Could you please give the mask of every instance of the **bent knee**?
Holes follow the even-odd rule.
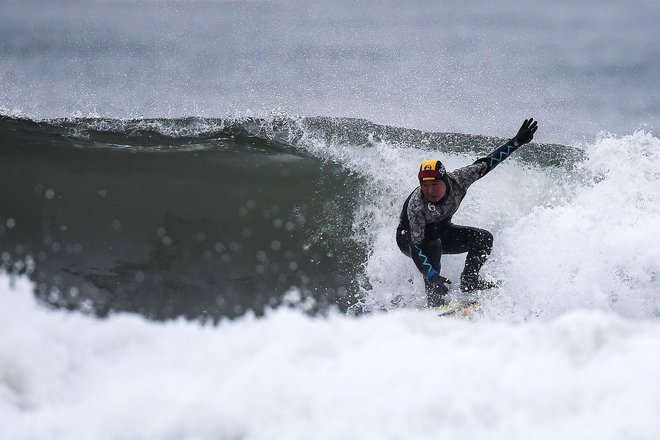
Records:
[[[480,233],[478,241],[480,243],[484,246],[489,248],[492,247],[494,241],[494,237],[492,233],[486,230],[480,230]]]

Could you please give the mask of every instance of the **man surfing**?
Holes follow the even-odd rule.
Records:
[[[449,280],[440,275],[442,255],[467,253],[464,270],[461,275],[460,289],[465,292],[493,288],[495,284],[479,278],[479,271],[490,254],[493,243],[493,235],[488,231],[474,227],[454,225],[451,221],[471,185],[489,172],[518,148],[531,141],[538,127],[536,122],[531,118],[524,121],[516,136],[484,158],[477,159],[473,164],[448,172],[439,160],[427,160],[422,163],[418,175],[420,185],[408,197],[404,203],[396,236],[397,245],[405,255],[411,258],[423,276],[429,308],[447,304],[447,297]]]

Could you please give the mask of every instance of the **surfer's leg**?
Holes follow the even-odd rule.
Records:
[[[464,269],[461,277],[478,278],[479,271],[491,252],[493,244],[493,236],[489,231],[473,227],[451,225],[446,231],[442,238],[443,248],[444,253],[451,254],[458,254],[467,252]]]
[[[403,231],[397,230],[396,237],[396,241],[397,245],[402,253],[407,256],[411,258],[411,243],[409,239],[409,235],[407,231]]]

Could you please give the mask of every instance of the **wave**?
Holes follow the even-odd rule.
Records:
[[[26,143],[26,135],[31,141],[80,147],[131,148],[142,151],[166,151],[211,150],[224,146],[222,141],[259,145],[263,147],[296,147],[310,140],[321,141],[327,145],[349,145],[357,147],[383,142],[396,146],[421,148],[458,153],[488,154],[493,145],[500,144],[506,139],[485,136],[455,133],[441,133],[375,124],[365,119],[326,117],[290,117],[284,112],[273,112],[265,118],[247,117],[204,118],[200,117],[119,119],[113,118],[66,118],[38,120],[0,114],[0,128],[10,141]],[[582,159],[581,150],[557,144],[532,144],[518,155],[522,161],[535,164],[559,166],[568,162],[575,162]],[[11,138],[12,134],[18,135],[16,139]],[[297,147],[296,152],[305,151]]]
[[[0,115],[0,129],[3,139],[0,181],[2,257],[4,267],[17,272],[28,272],[35,283],[38,297],[56,306],[87,310],[103,316],[114,311],[133,311],[155,319],[208,316],[213,319],[276,307],[290,297],[299,298],[311,313],[325,313],[331,308],[358,311],[397,307],[423,302],[415,273],[393,244],[392,236],[402,201],[416,184],[414,176],[417,163],[431,155],[441,156],[450,169],[472,162],[504,140],[475,135],[429,132],[375,124],[358,118],[292,117],[280,112],[267,117],[150,119],[77,118],[42,120]],[[483,183],[477,184],[456,219],[492,229],[507,245],[497,248],[487,269],[516,279],[502,262],[525,249],[525,244],[509,242],[509,225],[528,219],[541,208],[575,203],[574,192],[589,191],[605,174],[584,168],[591,155],[588,149],[551,144],[531,144],[518,152]],[[449,260],[445,267],[451,277],[459,270],[460,260]],[[539,305],[531,300],[524,314],[534,314]],[[539,234],[543,224],[529,234]]]

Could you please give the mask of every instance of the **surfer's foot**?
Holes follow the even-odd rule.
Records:
[[[491,289],[497,287],[496,283],[482,279],[475,275],[461,275],[461,281],[460,290],[464,292],[471,292],[477,290],[486,290]]]

